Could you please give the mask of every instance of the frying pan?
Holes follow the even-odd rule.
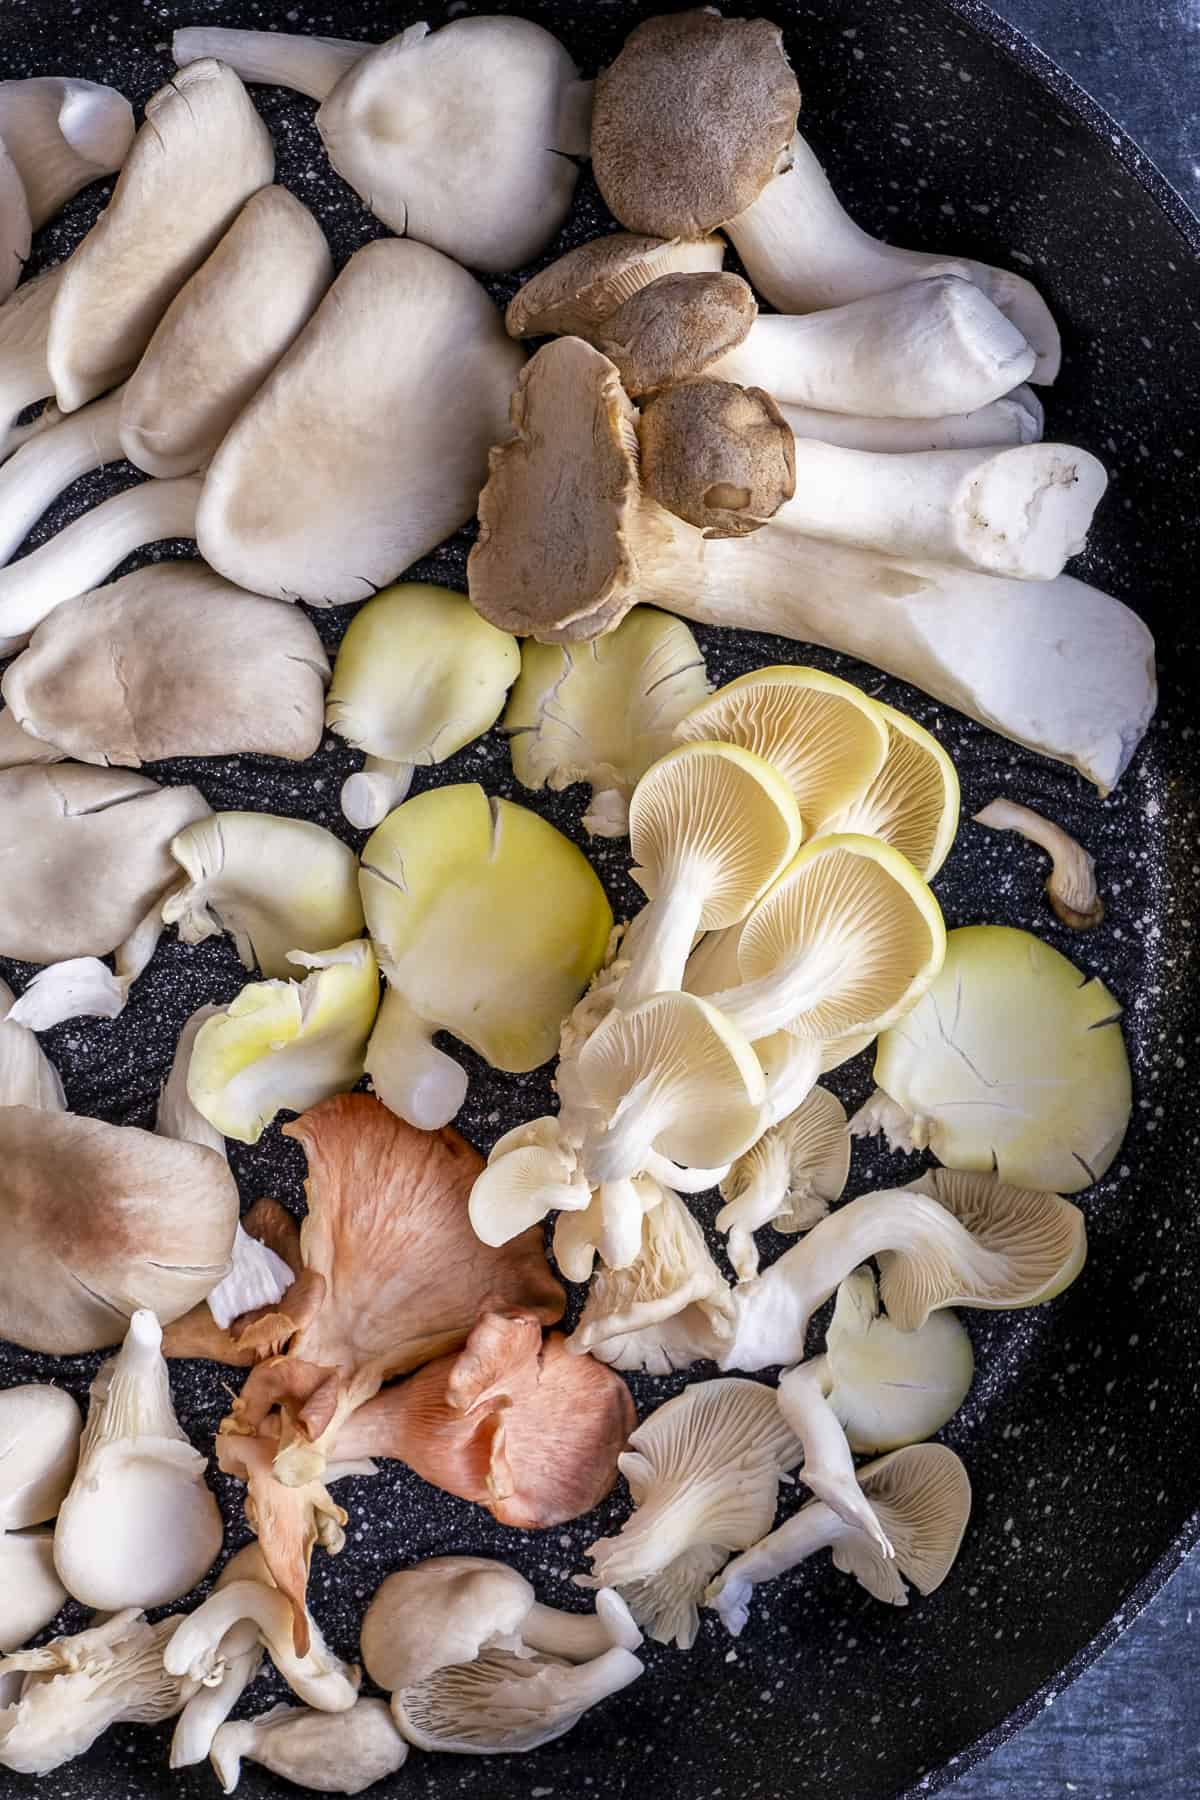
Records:
[[[961,771],[965,818],[1000,791],[1045,809],[1095,852],[1109,914],[1099,931],[1074,939],[1043,904],[1041,860],[1018,841],[966,823],[936,887],[950,926],[990,919],[1037,930],[1123,998],[1137,1093],[1131,1132],[1109,1176],[1083,1196],[1092,1250],[1083,1276],[1057,1302],[1027,1314],[965,1314],[978,1357],[975,1390],[944,1436],[967,1462],[976,1495],[973,1519],[956,1569],[940,1592],[899,1612],[881,1607],[820,1559],[758,1594],[751,1625],[734,1646],[709,1615],[691,1654],[648,1647],[644,1679],[529,1759],[412,1758],[378,1793],[496,1800],[673,1795],[679,1800],[855,1800],[933,1792],[1011,1733],[1096,1656],[1162,1584],[1200,1533],[1200,1459],[1194,1426],[1200,1224],[1194,1208],[1200,1125],[1192,1064],[1200,1023],[1194,974],[1198,634],[1190,592],[1200,550],[1194,475],[1200,414],[1200,225],[1114,124],[1051,63],[974,0],[763,0],[785,27],[804,95],[803,124],[849,209],[869,230],[900,241],[1017,265],[1039,282],[1063,327],[1066,367],[1047,399],[1047,435],[1083,445],[1104,459],[1113,478],[1080,573],[1135,605],[1157,633],[1163,686],[1159,716],[1118,792],[1101,802],[1077,775],[1003,742],[863,665],[771,638],[699,631],[714,680],[775,660],[815,660],[909,711],[940,736]],[[68,72],[117,84],[140,105],[168,76],[170,31],[200,21],[382,39],[420,15],[437,24],[467,9],[461,3],[402,11],[368,0],[266,7],[249,0],[5,0],[0,26],[0,74]],[[311,1604],[334,1648],[353,1658],[362,1607],[387,1571],[433,1553],[470,1550],[509,1559],[556,1605],[581,1601],[568,1582],[589,1542],[625,1516],[620,1492],[589,1518],[548,1534],[520,1535],[391,1465],[338,1488],[352,1520],[344,1553],[314,1561]],[[184,1018],[204,1000],[228,1001],[245,978],[226,940],[188,949],[167,940],[118,1021],[73,1021],[46,1036],[74,1109],[146,1127]],[[332,742],[302,768],[249,756],[160,766],[160,779],[197,782],[214,805],[307,816],[355,841],[338,812],[338,788],[353,759]],[[255,96],[276,138],[280,176],[317,214],[340,260],[381,229],[328,168],[302,98],[259,88]],[[208,1768],[169,1774],[164,1730],[124,1727],[51,1778],[60,1800],[214,1794]],[[648,5],[523,0],[512,8],[558,31],[588,74],[607,61]],[[460,1124],[483,1151],[511,1124],[549,1108],[548,1076],[500,1077],[469,1056],[472,1092]],[[580,841],[581,796],[515,793],[506,750],[494,732],[438,772],[532,804]],[[301,1207],[302,1156],[272,1128],[254,1149],[232,1146],[244,1201],[266,1192]],[[177,1408],[195,1440],[206,1447],[228,1403],[221,1371],[175,1365]],[[82,1399],[98,1358],[51,1359],[0,1347],[4,1382],[58,1379]],[[65,255],[97,213],[107,190],[91,189],[40,235],[39,266]],[[123,464],[78,484],[33,535],[36,543],[134,476]],[[920,1163],[857,1146],[849,1194],[900,1182]],[[637,904],[621,843],[588,845],[620,913]],[[607,219],[587,176],[555,254],[591,235]],[[464,587],[465,532],[416,567],[415,575]],[[831,1078],[845,1102],[856,1105],[870,1088],[869,1054]],[[237,1485],[214,1473],[234,1546],[246,1538]],[[633,1380],[642,1411],[677,1392],[684,1378]],[[253,1797],[290,1791],[249,1765],[240,1791]],[[346,625],[346,610],[315,615],[331,648]],[[248,1696],[254,1713],[284,1696],[263,1679]],[[0,1772],[0,1796],[31,1792],[24,1778]],[[18,988],[32,969],[0,964]],[[502,303],[517,276],[488,284]],[[80,1629],[78,1608],[58,1628]]]

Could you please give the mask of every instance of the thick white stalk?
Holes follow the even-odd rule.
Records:
[[[418,1129],[434,1131],[449,1123],[461,1108],[467,1092],[467,1076],[463,1067],[433,1044],[433,1028],[413,1012],[403,994],[389,984],[385,989],[365,1055],[365,1066],[379,1098],[396,1114]]]
[[[365,42],[263,31],[197,26],[176,30],[171,47],[177,65],[181,67],[210,56],[232,68],[244,82],[288,87],[322,102],[344,73],[375,46]]]
[[[896,555],[917,557],[1023,580],[1051,580],[1060,574],[1066,561],[1083,549],[1094,512],[1108,484],[1104,466],[1086,451],[1060,444],[1038,444],[994,450],[950,450],[889,454],[848,449],[800,438],[795,443],[796,493],[778,511],[775,523],[808,536]]]
[[[684,867],[662,871],[660,890],[639,915],[639,929],[628,967],[618,987],[617,1004],[627,1010],[659,993],[681,989],[685,967],[699,926],[705,898],[703,887],[695,872]]]
[[[706,1192],[719,1185],[729,1173],[730,1164],[710,1168],[682,1166],[652,1149],[646,1156],[643,1172],[654,1180],[680,1194],[698,1194]]]
[[[117,391],[61,419],[55,424],[35,434],[14,455],[0,473],[0,563],[8,563],[33,526],[60,493],[80,477],[122,456],[118,431],[123,389]]]
[[[343,814],[349,823],[359,829],[370,830],[382,822],[408,795],[414,773],[414,765],[367,755],[362,769],[346,778],[341,790],[341,806]]]
[[[833,1548],[851,1529],[826,1503],[819,1500],[806,1506],[753,1547],[734,1558],[711,1585],[705,1597],[705,1605],[715,1608],[729,1633],[738,1637],[747,1623],[750,1597],[755,1586],[778,1577],[821,1549]]]
[[[781,960],[768,974],[711,995],[709,1002],[735,1024],[751,1042],[767,1039],[789,1027],[838,988],[858,948],[844,936],[831,936],[828,941],[799,945],[793,958]],[[764,1117],[764,1127],[793,1111],[815,1083],[821,1068],[820,1044],[815,1044],[808,1056],[798,1044],[795,1057],[788,1056],[782,1069],[772,1070],[771,1117]],[[786,1105],[793,1093],[798,1094],[795,1105]]]
[[[1044,409],[1031,388],[1021,385],[1003,398],[968,412],[937,417],[904,419],[849,414],[785,403],[779,407],[796,438],[811,438],[846,448],[889,454],[922,451],[980,448],[1036,443],[1043,437]]]
[[[1014,323],[1038,354],[1033,379],[1042,384],[1054,381],[1062,359],[1059,334],[1050,311],[1035,287],[1022,276],[968,258],[950,259],[930,252],[906,250],[874,239],[849,219],[814,153],[798,133],[792,140],[792,167],[768,183],[754,203],[725,227],[754,287],[782,312],[799,313],[839,305],[865,295],[887,291],[917,279],[953,268],[975,282]]]
[[[778,1402],[785,1421],[804,1447],[804,1462],[799,1478],[848,1525],[866,1534],[886,1559],[895,1554],[877,1515],[857,1483],[853,1456],[845,1433],[826,1397],[833,1382],[825,1356],[798,1365],[779,1379]]]
[[[823,1067],[823,1046],[818,1040],[789,1036],[785,1052],[782,1056],[774,1054],[776,1046],[772,1043],[772,1055],[765,1060],[760,1056],[767,1082],[763,1111],[763,1129],[768,1129],[795,1112],[815,1087]]]
[[[615,1646],[633,1652],[641,1645],[643,1638],[625,1603],[612,1588],[601,1588],[596,1595],[596,1611],[591,1614],[573,1614],[535,1602],[519,1627],[521,1640],[529,1649],[563,1657],[572,1662],[587,1662]]]

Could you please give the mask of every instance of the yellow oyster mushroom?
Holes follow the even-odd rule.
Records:
[[[886,726],[888,743],[885,760],[864,792],[837,807],[828,807],[812,824],[814,834],[855,833],[879,837],[906,856],[926,881],[931,881],[946,859],[957,832],[960,806],[959,782],[953,762],[934,736],[905,714],[879,701],[876,706]]]

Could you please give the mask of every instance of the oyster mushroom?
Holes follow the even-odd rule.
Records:
[[[590,337],[632,295],[668,274],[720,271],[726,246],[720,237],[664,240],[618,231],[575,247],[523,283],[507,306],[506,323],[509,334],[520,339],[562,334]]]
[[[226,1633],[219,1646],[217,1660],[204,1681],[184,1704],[171,1739],[170,1762],[171,1769],[193,1766],[210,1754],[215,1734],[237,1704],[245,1690],[262,1669],[262,1640],[255,1620],[240,1620]],[[224,1565],[214,1585],[218,1591],[236,1580],[259,1579],[270,1585],[270,1579],[254,1542],[234,1554]],[[178,1614],[171,1623],[178,1624]]]
[[[170,757],[252,753],[303,761],[320,746],[328,663],[317,632],[300,608],[242,592],[197,561],[151,564],[97,591],[61,605],[36,628],[27,649],[6,669],[0,691],[22,729],[84,762],[132,767]]]
[[[283,187],[270,184],[251,195],[205,261],[184,284],[165,311],[137,367],[124,388],[120,414],[121,452],[144,473],[161,478],[192,474],[209,463],[223,437],[305,325],[333,280],[333,263],[323,233],[308,209]]]
[[[58,1072],[42,1050],[35,1033],[27,1026],[10,1019],[15,997],[6,983],[0,980],[0,1106],[17,1105],[52,1111],[66,1111],[66,1099]]]
[[[592,1186],[579,1172],[577,1150],[565,1140],[556,1117],[545,1116],[506,1132],[489,1153],[487,1166],[473,1184],[468,1208],[472,1228],[483,1243],[501,1245],[538,1222],[551,1210],[583,1211],[592,1205]],[[570,1269],[563,1270],[573,1280]]]
[[[974,816],[974,822],[995,830],[1016,832],[1050,856],[1052,865],[1045,887],[1051,906],[1060,921],[1076,930],[1087,930],[1100,923],[1104,915],[1104,905],[1097,891],[1093,857],[1064,830],[1032,809],[1003,798],[997,798]]]
[[[393,1693],[390,1706],[397,1726],[409,1742],[424,1750],[477,1755],[506,1754],[534,1749],[557,1739],[573,1728],[585,1711],[634,1682],[643,1672],[643,1664],[627,1650],[616,1647],[578,1666],[540,1653],[520,1655],[503,1649],[489,1649],[470,1663],[440,1669],[419,1683]]]
[[[128,154],[108,208],[64,266],[51,318],[46,360],[61,410],[70,413],[132,374],[171,300],[214,248],[248,197],[273,179],[274,155],[269,133],[233,70],[206,60],[178,74],[146,103],[145,120]]]
[[[367,756],[363,770],[347,778],[342,789],[342,811],[357,828],[373,829],[406,797],[416,767],[436,766],[490,729],[520,668],[520,652],[514,639],[481,619],[464,596],[433,584],[401,583],[374,596],[355,614],[340,645],[328,697],[326,718],[330,729]]]
[[[562,1196],[557,1196],[560,1211],[554,1227],[553,1250],[559,1269],[569,1281],[588,1282],[598,1256],[611,1271],[629,1267],[640,1258],[645,1215],[659,1206],[664,1191],[654,1179],[645,1175],[603,1182],[594,1189],[584,1180],[590,1198],[586,1206],[580,1207],[576,1189],[572,1208],[562,1207]]]
[[[597,1359],[619,1370],[644,1372],[655,1375],[668,1375],[706,1361],[715,1361],[727,1330],[726,1309],[722,1303],[719,1318],[715,1307],[697,1304],[639,1331],[598,1341],[591,1352]]]
[[[84,187],[120,169],[134,140],[133,110],[125,97],[110,86],[58,75],[0,82],[0,141],[15,165],[24,188],[33,230],[39,229]]]
[[[47,364],[48,339],[51,313],[63,273],[61,264],[21,284],[0,307],[0,462],[15,451],[42,427],[37,420],[33,427],[17,426],[15,420],[23,410],[52,393],[53,385]],[[0,160],[0,179],[2,183],[4,163]]]
[[[67,1392],[47,1385],[25,1384],[0,1391],[0,1574],[5,1598],[0,1624],[0,1651],[12,1651],[47,1625],[68,1597],[53,1567],[53,1531],[32,1529],[54,1518],[73,1478],[83,1424],[76,1403]]]
[[[245,83],[286,86],[321,102],[347,70],[373,47],[360,41],[275,32],[199,26],[178,29],[172,39],[172,55],[180,68],[209,56],[233,68]]]
[[[715,1607],[730,1634],[739,1636],[747,1621],[752,1587],[788,1571],[809,1555],[829,1547],[835,1568],[854,1577],[874,1598],[899,1607],[909,1603],[902,1575],[924,1595],[933,1592],[945,1579],[957,1555],[970,1513],[971,1491],[966,1471],[955,1453],[941,1444],[920,1444],[901,1449],[857,1471],[863,1494],[885,1525],[896,1554],[885,1558],[868,1536],[849,1525],[820,1500],[808,1504],[776,1530],[728,1564],[706,1593],[704,1605]]]
[[[663,1189],[658,1204],[643,1214],[640,1250],[626,1267],[602,1266],[592,1281],[583,1312],[567,1344],[573,1355],[600,1350],[612,1341],[639,1335],[692,1307],[705,1313],[718,1333],[727,1309],[728,1285],[710,1256],[702,1230],[686,1205],[672,1191]]]
[[[121,457],[119,425],[123,388],[63,418],[52,401],[47,407],[44,427],[19,447],[0,474],[0,563],[7,563],[54,499],[78,478]]]
[[[356,251],[288,352],[238,418],[209,465],[196,521],[196,535],[203,558],[231,581],[275,598],[299,598],[321,607],[363,600],[469,519],[486,476],[488,449],[505,438],[509,394],[523,359],[480,283],[440,252],[406,239],[376,241]]]
[[[385,1701],[360,1697],[348,1711],[335,1714],[281,1704],[256,1717],[223,1724],[214,1737],[209,1759],[226,1795],[233,1793],[239,1784],[242,1760],[258,1763],[280,1778],[317,1793],[357,1794],[399,1770],[408,1756],[408,1745],[396,1729]]]
[[[887,733],[887,753],[883,763],[866,790],[839,803],[831,800],[812,820],[812,835],[849,832],[881,838],[908,859],[925,881],[932,881],[946,859],[957,832],[960,804],[959,783],[954,764],[937,739],[906,714],[881,701],[875,703]]]
[[[845,1110],[829,1089],[814,1086],[798,1109],[767,1130],[736,1162],[720,1185],[725,1204],[715,1220],[717,1229],[727,1233],[729,1258],[740,1280],[758,1275],[758,1254],[753,1233],[764,1225],[789,1234],[806,1231],[828,1212],[830,1205],[841,1197],[850,1169],[851,1143]]]
[[[261,1579],[243,1577],[219,1583],[212,1594],[186,1617],[169,1620],[173,1629],[163,1649],[163,1666],[167,1673],[203,1685],[219,1671],[229,1633],[243,1624],[252,1625],[278,1671],[300,1699],[323,1712],[348,1711],[355,1703],[360,1679],[358,1669],[341,1661],[327,1646],[315,1621],[306,1614],[306,1642],[303,1652],[293,1642],[292,1608],[282,1591]]]
[[[164,1329],[163,1350],[167,1357],[203,1358],[236,1367],[249,1367],[264,1354],[272,1354],[281,1332],[285,1342],[319,1303],[324,1281],[304,1271],[299,1246],[299,1225],[278,1202],[264,1197],[253,1203],[241,1220],[231,1255],[231,1272],[205,1299]],[[272,1304],[252,1304],[248,1311],[238,1312],[227,1325],[218,1325],[208,1300],[214,1294],[221,1311],[230,1311],[230,1295],[236,1284],[236,1298],[245,1302],[247,1262],[243,1235],[269,1254],[248,1271],[254,1278],[254,1299],[258,1300],[264,1267],[274,1274],[279,1296]],[[224,1152],[224,1138],[192,1109],[184,1085],[178,1089],[182,1105],[214,1144],[219,1137]],[[185,1025],[184,1038],[193,1024],[197,1031],[210,1009],[200,1008]],[[268,1320],[266,1340],[261,1344],[254,1330],[263,1316]],[[162,1111],[167,1089],[163,1089],[157,1130],[165,1135],[185,1135],[163,1130]],[[178,1054],[166,1087],[187,1064]]]

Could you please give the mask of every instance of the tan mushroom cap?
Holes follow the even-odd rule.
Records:
[[[585,334],[616,364],[628,393],[637,397],[700,375],[744,341],[757,315],[757,303],[747,282],[733,273],[666,274],[628,299],[593,333]]]
[[[726,247],[724,240],[710,235],[695,241],[665,239],[619,231],[576,247],[523,284],[508,305],[505,324],[512,337],[576,334],[588,339],[624,304],[649,285],[670,275],[721,270]]]
[[[697,238],[747,209],[775,174],[788,167],[800,96],[778,26],[765,19],[725,19],[707,8],[647,19],[631,33],[617,59],[596,81],[592,134],[593,169],[602,196],[618,220],[632,231]]]
[[[795,487],[795,440],[775,401],[763,389],[710,380],[697,380],[667,389],[646,403],[639,424],[643,489],[672,513],[704,531],[706,537],[742,537],[759,528],[793,495]]]
[[[472,1662],[494,1639],[514,1636],[536,1600],[533,1588],[518,1572],[503,1563],[480,1556],[454,1555],[431,1558],[412,1568],[393,1573],[379,1586],[362,1622],[360,1643],[363,1662],[371,1678],[388,1693],[411,1686],[444,1667]]]

